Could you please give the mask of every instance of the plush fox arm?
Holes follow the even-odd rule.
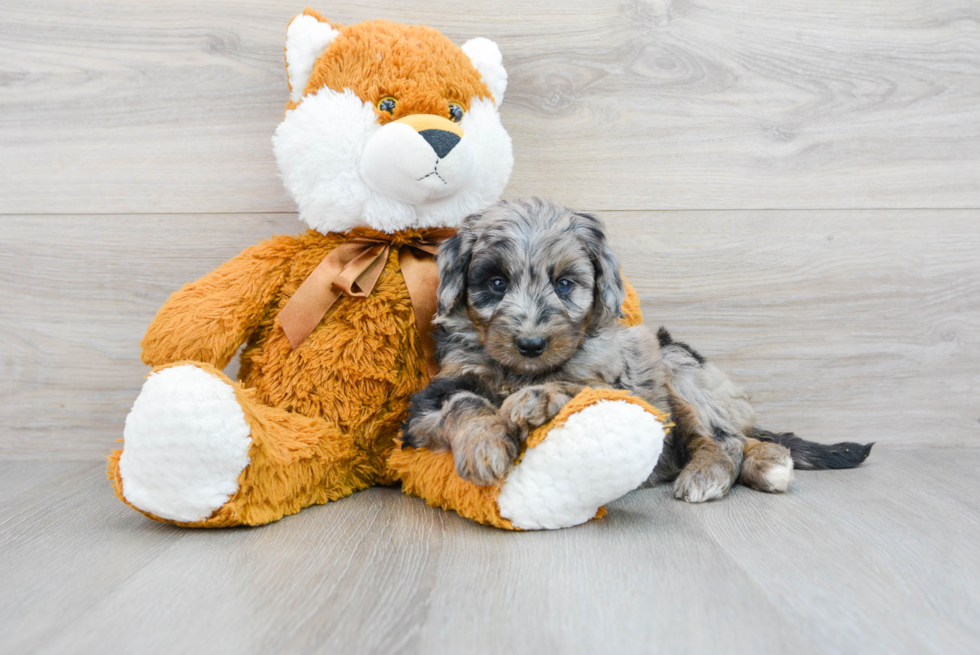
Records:
[[[288,254],[272,240],[253,246],[198,280],[183,287],[166,301],[149,327],[142,341],[142,361],[148,365],[157,366],[181,360],[191,360],[209,363],[220,369],[226,366],[239,347],[260,323],[283,283],[288,264]]]

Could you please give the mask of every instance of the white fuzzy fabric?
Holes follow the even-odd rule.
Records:
[[[600,401],[574,414],[560,427],[553,429],[538,446],[526,452],[522,461],[506,478],[498,498],[499,513],[518,527],[526,529],[554,529],[578,525],[594,517],[599,508],[636,488],[648,478],[658,460],[665,437],[663,424],[638,405],[622,401]]]
[[[238,490],[238,476],[249,462],[250,428],[230,386],[212,375],[192,365],[185,365],[166,369],[151,375],[145,383],[126,420],[123,451],[119,464],[124,497],[136,507],[163,518],[185,522],[205,520]]]
[[[484,82],[490,90],[497,105],[501,105],[507,85],[508,77],[502,62],[502,55],[496,43],[483,37],[479,37],[467,41],[461,48],[467,55],[475,68],[479,71]]]
[[[473,180],[473,151],[461,141],[441,160],[430,145],[415,129],[404,123],[392,122],[381,128],[369,138],[362,153],[359,167],[361,177],[370,188],[387,197],[411,205],[425,205],[451,196],[459,192]]]
[[[405,179],[407,168],[400,168],[400,163],[375,159],[371,165],[381,167],[378,178],[387,173],[400,176],[398,196],[415,184],[426,199],[416,204],[379,192],[365,181],[361,173],[362,156],[370,141],[383,130],[371,105],[362,101],[351,91],[338,92],[323,88],[306,96],[297,108],[289,111],[273,137],[274,150],[284,184],[297,203],[301,219],[318,232],[343,232],[363,225],[389,233],[412,227],[455,227],[469,214],[498,201],[514,165],[510,138],[500,122],[496,106],[491,99],[475,98],[460,124],[465,135],[445,161],[455,157],[464,166],[440,165],[440,173],[454,191],[444,198],[429,192],[435,181]]]
[[[288,77],[291,90],[290,98],[294,102],[299,102],[303,97],[316,60],[320,57],[329,45],[340,33],[325,22],[321,22],[312,16],[302,14],[295,17],[288,26],[285,50]]]

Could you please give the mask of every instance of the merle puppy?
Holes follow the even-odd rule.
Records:
[[[742,390],[685,343],[675,342],[663,327],[656,334],[645,326],[625,327],[620,321],[625,294],[618,259],[608,245],[601,220],[539,197],[501,202],[466,219],[457,235],[443,244],[438,259],[440,274],[436,338],[441,370],[428,387],[414,396],[402,435],[407,446],[451,450],[459,475],[478,484],[494,484],[506,474],[529,431],[547,422],[584,386],[625,389],[671,415],[674,424],[649,483],[673,480],[676,498],[698,503],[723,496],[736,481],[763,492],[785,492],[794,469],[851,468],[864,461],[872,446],[844,443],[828,446],[756,428],[754,411]]]

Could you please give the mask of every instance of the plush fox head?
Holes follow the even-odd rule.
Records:
[[[298,204],[301,219],[319,232],[344,231],[363,225],[391,233],[406,228],[455,226],[468,214],[482,209],[497,201],[508,180],[513,164],[510,138],[500,123],[498,109],[508,81],[497,45],[485,38],[472,39],[460,48],[432,28],[373,21],[347,26],[329,22],[308,8],[289,23],[285,51],[290,97],[284,118],[272,140],[284,184]]]

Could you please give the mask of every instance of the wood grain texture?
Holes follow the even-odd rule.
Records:
[[[768,1],[631,0],[606,4],[589,0],[460,3],[456,0],[403,3],[369,0],[319,7],[341,23],[376,18],[432,24],[458,42],[480,35],[499,41],[511,77],[502,117],[515,142],[516,164],[509,195],[548,194],[574,205],[609,209],[720,208],[980,207],[980,6],[970,0]],[[52,0],[41,7],[25,0],[0,1],[0,213],[281,212],[295,210],[278,180],[269,142],[287,97],[282,51],[285,25],[303,6],[291,0],[177,0],[153,6],[137,0]]]
[[[604,214],[627,275],[641,294],[646,321],[653,326],[663,324],[717,363],[750,391],[766,427],[794,430],[819,442],[848,439],[910,445],[979,446],[980,435],[980,231],[976,210],[930,211],[610,212]],[[138,215],[134,216],[0,216],[0,296],[0,397],[0,457],[78,459],[100,458],[122,434],[123,421],[148,370],[139,360],[139,340],[168,294],[265,237],[302,229],[293,215]]]
[[[0,508],[0,652],[65,653],[105,652],[242,654],[278,652],[425,653],[753,653],[971,653],[980,648],[977,542],[980,450],[896,449],[885,446],[859,470],[799,473],[790,493],[774,497],[738,487],[724,500],[694,507],[672,499],[666,486],[638,491],[613,504],[605,520],[558,532],[508,533],[485,528],[388,489],[372,489],[262,528],[190,531],[151,522],[117,502],[96,463],[74,464],[71,473],[52,462],[0,462],[0,481],[15,471],[29,471],[39,479],[61,479]]]

